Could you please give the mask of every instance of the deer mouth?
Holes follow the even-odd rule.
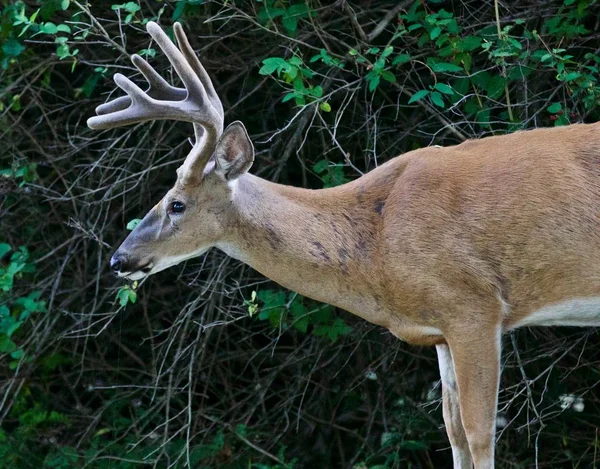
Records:
[[[151,275],[154,264],[153,262],[150,262],[145,265],[141,267],[134,271],[124,272],[119,271],[117,274],[119,277],[134,281],[140,280],[150,275]]]

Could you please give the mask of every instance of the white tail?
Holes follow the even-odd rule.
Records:
[[[181,53],[154,22],[147,29],[169,58],[187,89],[169,86],[141,57],[133,56],[134,63],[151,84],[147,94],[120,74],[114,80],[129,95],[98,108],[98,116],[88,120],[91,128],[105,128],[153,119],[178,119],[195,123],[196,144],[179,172],[176,184],[123,242],[110,263],[119,276],[139,279],[216,247],[245,262],[282,285],[309,297],[338,306],[384,328],[405,341],[437,346],[443,389],[443,410],[456,468],[492,468],[494,464],[494,435],[500,365],[500,337],[503,332],[524,325],[600,326],[600,125],[581,125],[537,130],[467,142],[450,148],[426,148],[399,156],[353,182],[335,188],[313,191],[274,184],[247,173],[254,159],[253,147],[241,122],[232,124],[223,132],[223,109],[210,81],[178,24],[174,26]]]

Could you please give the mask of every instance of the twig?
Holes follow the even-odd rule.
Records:
[[[514,120],[511,104],[509,90],[508,86],[508,82],[506,79],[505,83],[505,95],[507,104],[507,108],[509,116],[509,119],[512,123]],[[496,20],[497,32],[499,40],[501,40],[501,30],[499,13],[499,9],[498,0],[494,0],[495,18]],[[506,78],[506,65],[503,58],[502,61],[502,77]]]
[[[400,3],[387,13],[384,17],[376,26],[371,33],[367,35],[367,41],[371,42],[379,36],[385,29],[388,25],[398,14],[402,9],[408,6],[413,3],[413,0],[409,0]]]
[[[113,40],[105,29],[98,21],[93,14],[89,11],[87,7],[84,6],[76,0],[73,0],[72,4],[74,4],[88,15],[93,24],[100,30],[105,39],[111,43],[120,53],[125,55],[129,55],[126,49],[125,49],[115,41]]]
[[[362,41],[367,41],[367,37],[365,33],[357,19],[356,14],[352,8],[347,1],[343,1],[343,8]]]

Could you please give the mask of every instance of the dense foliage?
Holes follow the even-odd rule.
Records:
[[[453,145],[465,139],[529,128],[599,120],[600,9],[594,0],[448,1],[193,0],[87,4],[76,0],[40,0],[29,2],[3,2],[0,20],[0,371],[0,468],[108,468],[165,467],[282,469],[328,467],[371,469],[450,467],[451,455],[441,419],[439,378],[434,349],[406,346],[382,329],[281,288],[217,251],[156,275],[141,285],[124,285],[111,275],[106,261],[127,232],[173,183],[176,169],[189,148],[190,125],[162,121],[93,134],[85,125],[95,106],[107,100],[114,72],[134,73],[127,54],[142,53],[168,77],[173,77],[167,62],[145,33],[144,24],[152,19],[167,27],[180,20],[215,82],[226,109],[226,121],[243,120],[257,147],[254,174],[290,185],[318,188],[343,184],[400,153],[428,145]],[[596,330],[523,330],[505,337],[497,455],[498,467],[596,467],[600,458],[600,401],[598,394],[600,349]]]

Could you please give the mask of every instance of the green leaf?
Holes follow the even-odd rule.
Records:
[[[55,34],[58,32],[58,28],[54,23],[50,22],[47,22],[40,25],[40,32],[47,34]]]
[[[306,333],[309,325],[310,319],[308,315],[307,315],[297,319],[293,322],[293,326],[298,330],[303,333]]]
[[[482,71],[482,72],[475,73],[470,77],[472,84],[480,88],[487,89],[488,83],[491,79],[491,75],[487,72],[486,71]]]
[[[25,49],[25,47],[21,43],[14,39],[10,39],[3,43],[2,49],[5,55],[9,57],[16,57],[20,55]]]
[[[562,104],[558,102],[555,102],[548,106],[547,111],[552,114],[556,114],[562,110]]]
[[[306,309],[302,303],[302,297],[298,300],[299,296],[298,295],[292,304],[291,304],[290,308],[290,312],[294,318],[292,325],[301,332],[306,334],[306,332],[310,323],[310,316],[306,313]]]
[[[324,112],[330,112],[332,108],[331,109],[331,105],[327,102],[323,102],[321,103],[320,104],[320,109]]]
[[[265,22],[276,18],[282,16],[286,13],[286,10],[282,8],[274,8],[264,7],[259,10],[257,16],[258,20],[264,23]]]
[[[8,337],[4,334],[0,334],[0,353],[10,353],[14,352],[17,348],[16,344]]]
[[[572,81],[582,77],[583,76],[581,73],[577,72],[570,72],[565,75],[562,78],[563,81]]]
[[[259,74],[264,75],[270,75],[277,71],[278,73],[282,70],[287,71],[290,69],[290,64],[283,59],[278,57],[271,57],[263,60],[263,67],[259,70]]]
[[[481,46],[482,41],[481,38],[474,36],[468,36],[464,38],[463,38],[460,43],[460,48],[464,51],[468,51],[466,52],[472,51],[476,49]]]
[[[392,62],[392,65],[397,65],[409,62],[411,58],[409,54],[404,53],[396,56]]]
[[[333,326],[336,330],[339,336],[340,335],[349,335],[352,330],[352,328],[344,322],[344,320],[340,318],[336,318],[334,322]]]
[[[411,104],[420,100],[427,96],[430,92],[427,90],[420,90],[413,94],[409,100],[408,104]]]
[[[523,46],[517,39],[510,37],[509,36],[508,40],[516,49],[521,50],[522,50]]]
[[[446,20],[454,18],[453,17],[453,13],[445,10],[444,8],[440,9],[438,13],[439,17]],[[445,0],[440,0],[436,2],[430,0],[432,4],[433,3],[444,3]]]
[[[137,299],[137,295],[136,291],[132,290],[129,290],[128,299],[131,303],[135,303]]]
[[[373,69],[372,70],[376,72],[380,72],[384,69],[385,65],[385,60],[381,58],[379,58],[374,62],[373,67]]]
[[[396,78],[394,74],[390,71],[388,70],[381,72],[381,77],[385,80],[392,83],[396,83]]]
[[[14,262],[18,263],[22,263],[26,262],[29,258],[29,253],[28,249],[24,246],[19,246],[13,253],[10,259]]]
[[[10,337],[19,329],[23,322],[15,320],[13,317],[9,316],[10,317],[5,318],[3,322],[2,327],[4,329],[4,333],[9,337]]]
[[[151,57],[155,57],[156,55],[156,50],[153,48],[146,48],[148,49],[143,49],[138,52],[138,55],[143,56]]]
[[[437,73],[450,72],[459,72],[463,71],[463,68],[454,64],[442,62],[435,62],[428,60],[428,62],[432,70]]]
[[[69,34],[71,33],[71,29],[68,25],[64,24],[61,24],[57,26],[57,30],[61,32],[69,33]]]
[[[306,101],[305,97],[301,94],[297,94],[293,97],[295,97],[295,102],[297,106],[302,106],[306,105]]]
[[[301,67],[300,69],[302,73],[305,77],[309,79],[313,77],[314,73],[313,71],[308,68],[304,67]]]
[[[6,243],[0,243],[0,258],[1,258],[11,251],[12,249],[10,245]]]
[[[61,60],[70,56],[70,49],[68,44],[63,44],[58,47],[56,51],[57,55]]]
[[[173,21],[177,21],[184,14],[187,3],[186,1],[179,1],[175,2],[175,7],[172,14],[172,19]]]
[[[126,226],[126,229],[131,231],[135,229],[142,220],[138,218],[137,218],[129,221]]]
[[[411,450],[425,450],[428,448],[427,444],[421,441],[413,440],[405,440],[400,443],[399,447],[402,449]]]
[[[496,99],[500,97],[503,93],[505,88],[506,80],[505,78],[499,75],[494,76],[486,83],[485,88],[488,94],[491,99]]]
[[[308,6],[304,3],[297,3],[299,4],[294,4],[289,7],[287,11],[290,16],[303,17],[308,17],[310,12],[312,16],[316,16],[315,12],[311,12]]]
[[[337,340],[338,337],[342,335],[346,335],[350,333],[352,329],[340,318],[336,318],[332,325],[327,325],[325,324],[316,326],[313,332],[315,336],[325,336],[329,338],[332,342]]]
[[[133,14],[140,10],[141,8],[137,3],[133,2],[128,2],[122,5],[122,7],[128,12],[132,14]]]
[[[479,124],[485,127],[488,127],[490,123],[490,109],[484,109],[476,113],[476,119]]]
[[[286,297],[285,292],[278,290],[277,291],[271,290],[262,290],[257,293],[257,299],[263,302],[263,309],[269,309],[280,308],[286,305]]]
[[[442,31],[441,28],[436,26],[436,27],[433,28],[430,33],[430,39],[433,40],[434,40],[439,37]]]
[[[319,325],[315,327],[313,331],[313,335],[320,337],[326,336],[329,334],[331,327],[327,325]]]
[[[17,360],[23,357],[25,353],[23,349],[20,349],[16,350],[11,353],[11,357],[14,359],[18,359]]]
[[[284,27],[289,33],[293,34],[296,32],[297,28],[297,23],[298,21],[296,16],[284,16],[282,19],[282,23]]]
[[[433,104],[441,108],[444,108],[445,106],[442,96],[439,92],[435,91],[431,93],[430,94],[430,98]]]
[[[434,87],[436,90],[444,94],[448,95],[452,95],[454,94],[454,90],[449,85],[442,83],[436,83]]]
[[[296,78],[298,74],[298,67],[294,66],[291,66],[287,72],[285,78],[288,83]]]
[[[323,306],[312,314],[312,318],[314,323],[321,323],[328,322],[331,316],[332,312],[332,307],[328,305],[323,305]]]
[[[61,0],[61,4],[60,5],[62,10],[67,10],[70,4],[70,0]]]
[[[393,432],[383,432],[381,435],[380,443],[383,448],[384,448],[388,447],[397,443],[402,437],[399,433]]]
[[[297,66],[302,65],[302,60],[301,58],[297,56],[292,56],[288,61],[289,64]],[[321,56],[316,56],[319,57]]]
[[[121,307],[125,307],[127,304],[129,300],[129,288],[127,287],[123,287],[118,291],[117,296],[117,298]]]
[[[465,68],[465,69],[468,73],[471,69],[472,63],[472,56],[466,53],[461,53],[463,54],[459,54],[461,62]]]
[[[521,80],[525,77],[529,76],[532,73],[533,69],[529,67],[525,67],[518,65],[512,68],[511,68],[507,75],[507,79],[510,80]]]
[[[381,58],[385,58],[389,56],[389,55],[393,53],[393,46],[387,46],[383,51],[380,56]]]
[[[374,76],[369,80],[369,85],[368,87],[371,92],[375,91],[380,82],[380,76],[378,75]]]
[[[567,125],[570,123],[569,120],[565,114],[561,114],[563,115],[559,115],[557,120],[554,122],[554,126],[562,126]]]
[[[328,169],[329,164],[327,160],[320,160],[314,165],[313,166],[313,171],[314,171],[318,174],[320,174],[324,172]]]

